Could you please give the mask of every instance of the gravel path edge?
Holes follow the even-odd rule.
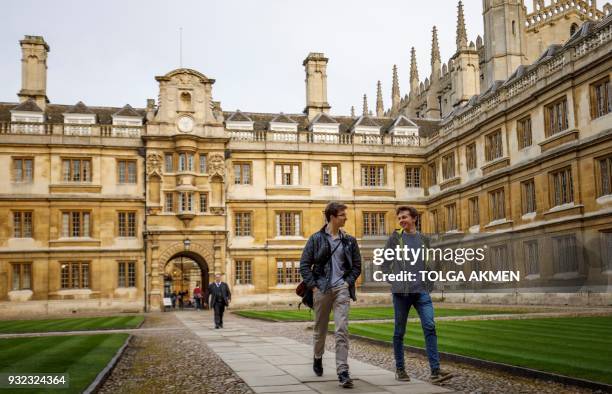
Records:
[[[133,337],[134,336],[130,334],[126,339],[122,346],[119,348],[113,357],[102,371],[100,371],[94,380],[83,392],[83,394],[89,394],[96,393],[99,389],[104,383],[111,373],[121,358]]]

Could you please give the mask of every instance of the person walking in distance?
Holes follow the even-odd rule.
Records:
[[[208,286],[209,302],[210,307],[214,309],[214,320],[216,329],[223,328],[223,316],[226,306],[229,306],[231,299],[231,293],[227,284],[221,281],[221,273],[215,273],[215,281]]]
[[[399,274],[406,271],[413,273],[416,279],[412,281],[396,281],[390,282],[394,309],[394,326],[393,345],[396,368],[395,379],[401,381],[410,381],[410,376],[406,373],[404,358],[404,338],[410,307],[414,306],[418,313],[425,338],[426,351],[430,365],[432,382],[436,383],[452,378],[451,374],[440,369],[440,365],[435,326],[433,302],[430,296],[431,283],[422,282],[420,272],[427,270],[423,255],[419,254],[415,261],[391,259],[385,259],[382,265],[382,271],[387,274]],[[396,213],[400,228],[394,231],[386,242],[385,250],[394,250],[398,247],[403,250],[405,246],[412,250],[424,249],[429,247],[429,240],[416,230],[416,225],[419,215],[415,207],[401,206],[396,209]]]
[[[202,309],[202,291],[200,287],[200,283],[198,281],[193,291],[193,295],[194,297],[196,310],[198,310]]]
[[[313,333],[314,353],[313,370],[317,376],[322,376],[323,372],[322,358],[325,348],[325,342],[330,314],[333,308],[335,327],[336,359],[336,370],[340,384],[344,388],[353,388],[353,382],[349,374],[348,357],[349,348],[348,327],[348,320],[350,299],[356,301],[355,288],[355,283],[361,272],[361,258],[359,249],[356,239],[342,230],[347,220],[346,205],[332,201],[327,206],[325,210],[326,225],[309,237],[302,254],[300,264],[301,275],[307,287],[313,291],[314,325]]]

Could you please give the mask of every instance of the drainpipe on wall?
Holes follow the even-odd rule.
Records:
[[[143,271],[144,281],[144,302],[143,311],[148,313],[147,296],[147,282],[148,278],[147,271],[148,246],[147,223],[147,208],[146,204],[147,200],[147,189],[146,156],[146,145],[138,149],[140,155],[144,158],[143,173],[144,193],[143,191],[144,199],[144,221],[143,236],[144,258],[144,267]]]

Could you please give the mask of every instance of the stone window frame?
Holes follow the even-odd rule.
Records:
[[[490,247],[489,252],[490,266],[492,270],[507,271],[510,269],[511,251],[506,244],[501,244]]]
[[[531,178],[527,180],[521,181],[521,206],[522,214],[525,214],[537,212],[537,196],[535,182],[535,178]]]
[[[177,167],[176,162],[176,158],[174,152],[165,152],[164,155],[164,171],[167,173],[173,173],[176,171]],[[169,163],[168,161],[168,156],[170,159]],[[170,164],[170,168],[169,169],[168,164]]]
[[[362,211],[362,231],[363,237],[376,237],[383,236],[387,234],[387,211]],[[373,222],[372,219],[376,219]]]
[[[116,161],[116,174],[117,184],[123,185],[126,184],[137,184],[138,180],[138,167],[136,159],[129,159],[118,158]],[[133,181],[131,181],[130,170],[130,164],[132,164],[134,170],[133,177]],[[122,182],[121,177],[121,167],[123,165],[125,170],[124,175],[125,178]]]
[[[93,223],[92,211],[88,209],[80,210],[60,210],[61,235],[62,238],[85,238],[92,237]],[[75,212],[79,214],[79,235],[74,237],[74,216]],[[68,236],[64,232],[64,217],[67,213],[69,221],[68,224]],[[88,224],[87,228],[88,230],[88,234],[85,234],[85,217],[86,213],[88,216]]]
[[[93,179],[93,161],[91,157],[67,157],[61,156],[61,176],[62,182],[67,183],[91,183]],[[79,161],[79,180],[73,180],[75,173],[75,168],[73,163]],[[66,179],[65,164],[67,162],[69,163],[69,167],[68,180]],[[84,162],[88,163],[89,170],[88,174],[85,170]]]
[[[234,285],[253,285],[253,264],[252,259],[234,259]]]
[[[540,274],[540,256],[539,243],[537,239],[533,240],[528,240],[523,242],[524,257],[525,265],[525,270],[528,275],[536,275]]]
[[[547,104],[544,107],[544,129],[546,138],[562,132],[569,129],[569,109],[567,96],[563,95]]]
[[[612,153],[608,153],[607,155],[597,157],[594,159],[595,163],[594,164],[596,185],[597,191],[597,196],[602,197],[608,195],[612,195]]]
[[[208,212],[209,202],[209,193],[207,192],[199,192],[198,203],[199,211],[200,213],[204,213]],[[205,203],[204,205],[204,209],[202,209],[202,206],[203,198]]]
[[[435,160],[427,164],[427,168],[428,182],[429,186],[433,186],[438,184],[438,172],[437,161]]]
[[[549,172],[549,186],[550,206],[553,207],[574,202],[575,200],[575,188],[573,182],[572,166],[566,166],[565,167],[559,168]],[[565,185],[561,184],[563,181],[563,175],[566,175]],[[557,186],[561,187],[559,190]]]
[[[117,288],[133,288],[137,287],[137,270],[136,261],[132,260],[121,260],[117,262]]]
[[[138,233],[138,218],[137,211],[133,210],[118,210],[117,213],[117,218],[116,237],[125,238],[136,238]],[[133,216],[133,226],[130,222],[130,217]],[[122,221],[122,216],[126,217]]]
[[[235,211],[234,214],[233,226],[234,230],[234,235],[237,237],[251,237],[253,232],[253,211],[247,210],[242,210],[240,211]],[[246,221],[243,219],[248,219]]]
[[[362,187],[375,188],[385,187],[387,184],[387,164],[371,163],[362,163],[360,166],[360,177]],[[370,180],[371,177],[375,182],[366,182],[366,180]],[[374,171],[373,178],[371,172],[372,168]]]
[[[504,153],[502,129],[500,128],[488,133],[484,136],[485,140],[485,161],[490,162],[498,159],[504,157]]]
[[[466,169],[469,171],[476,169],[477,167],[478,162],[477,157],[477,148],[475,140],[474,142],[470,143],[466,145]]]
[[[502,220],[506,219],[506,214],[505,207],[506,209],[505,194],[505,189],[503,186],[488,192],[489,202],[489,215],[490,221]]]
[[[275,228],[276,237],[295,236],[301,236],[303,233],[303,219],[302,221],[303,212],[295,210],[280,210],[275,212],[275,218],[276,230]],[[283,216],[289,217],[289,221],[285,220],[285,223],[283,223]],[[289,232],[287,231],[283,232],[283,227],[285,230],[288,229],[293,228],[293,232]]]
[[[555,236],[553,236],[551,240],[553,261],[553,274],[557,274],[579,272],[580,268],[579,255],[579,250],[578,240],[575,234],[562,234]],[[572,258],[575,260],[572,262]]]
[[[26,262],[10,262],[11,269],[10,274],[11,276],[9,282],[11,291],[28,290],[33,290],[33,264],[30,260]],[[24,284],[24,268],[29,266],[29,286],[26,287]],[[18,285],[16,289],[14,285],[15,279],[15,273],[17,266],[19,271],[18,280]]]
[[[341,164],[339,163],[332,163],[324,162],[326,163],[321,163],[321,185],[323,186],[327,186],[332,187],[341,185]],[[329,184],[325,184],[325,167],[329,167],[330,171],[329,180]],[[332,184],[332,172],[331,170],[334,166],[336,169],[336,184]]]
[[[440,231],[440,223],[439,218],[438,209],[432,209],[430,213],[431,215],[431,229],[434,234],[438,234]]]
[[[60,261],[60,274],[59,276],[61,289],[91,289],[91,261]],[[74,267],[78,267],[78,285],[74,287],[74,280],[73,276],[74,272]],[[67,268],[66,273],[68,274],[64,275],[64,268]]]
[[[11,156],[11,179],[13,183],[18,183],[22,184],[33,183],[34,179],[34,164],[35,160],[33,156]],[[31,161],[30,174],[29,180],[25,177],[27,166],[25,165],[26,161]],[[17,175],[16,166],[16,161],[21,160],[20,172],[21,170],[21,179],[18,179]]]
[[[253,161],[236,161],[232,163],[234,181],[234,185],[253,185]],[[248,179],[244,179],[244,168],[249,168]],[[236,177],[237,173],[237,168],[239,168],[238,174],[239,176],[238,178]]]
[[[475,196],[468,199],[468,217],[469,227],[480,225],[480,217],[479,196]]]
[[[177,199],[175,197],[175,193],[173,192],[164,192],[164,212],[171,213],[175,213],[177,209],[176,208]],[[170,200],[169,201],[168,196],[171,196]],[[172,202],[170,203],[172,204],[168,204],[168,201]],[[169,211],[168,208],[172,208]]]
[[[458,230],[459,226],[458,227],[457,216],[457,205],[456,203],[446,204],[445,207],[446,218],[445,223],[445,229],[447,232],[450,231]]]
[[[517,140],[517,144],[519,151],[533,145],[533,130],[531,116],[529,115],[517,120],[516,124]]]
[[[405,188],[421,188],[423,183],[422,174],[422,167],[414,165],[404,165],[405,177]]]
[[[456,167],[455,152],[450,152],[450,153],[443,155],[441,159],[442,167],[442,174],[443,180],[447,180],[452,179],[456,177]]]
[[[206,153],[199,153],[198,156],[198,163],[199,163],[198,167],[199,173],[203,174],[207,174],[208,172],[208,162],[207,164],[208,157]]]
[[[594,82],[589,85],[589,93],[590,107],[591,119],[596,119],[612,113],[612,88],[610,84],[610,79],[609,75],[608,75]],[[599,102],[597,96],[598,88],[602,85],[604,85],[602,103]]]
[[[276,273],[277,285],[289,285],[297,284],[301,282],[301,278],[299,266],[300,264],[299,258],[291,258],[288,257],[284,258],[276,258]]]
[[[302,181],[302,166],[300,162],[296,162],[290,161],[288,162],[282,161],[278,162],[274,162],[274,182],[275,186],[299,186]],[[290,166],[290,172],[286,173],[284,172],[285,166]],[[289,183],[286,183],[285,175],[289,175]],[[278,174],[280,174],[280,179],[278,179]],[[279,167],[281,172],[279,173]]]
[[[34,210],[26,210],[21,209],[17,210],[11,210],[12,218],[12,232],[13,238],[34,238]],[[29,215],[29,232],[26,232],[26,220]],[[17,222],[19,222],[19,228],[17,228]]]

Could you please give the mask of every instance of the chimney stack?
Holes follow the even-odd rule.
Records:
[[[311,52],[303,62],[306,74],[306,107],[304,111],[310,121],[317,115],[321,113],[328,113],[331,107],[327,101],[327,76],[326,71],[328,60],[323,53],[317,53]]]
[[[36,104],[44,111],[49,101],[46,94],[47,70],[47,57],[50,49],[43,37],[26,35],[23,40],[19,40],[22,51],[22,84],[20,92],[18,94],[20,102],[24,102],[31,98],[35,100]]]

